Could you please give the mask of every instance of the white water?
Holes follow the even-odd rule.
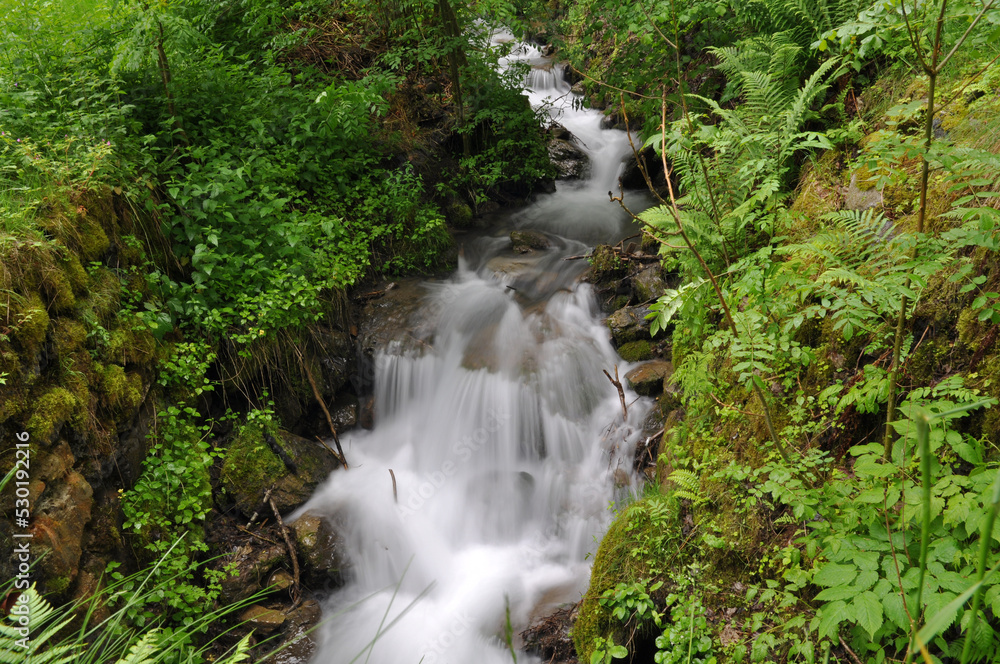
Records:
[[[447,282],[429,284],[423,311],[435,325],[431,349],[387,347],[376,355],[376,428],[342,437],[352,469],[334,474],[305,507],[337,517],[354,570],[347,586],[328,600],[317,662],[509,664],[512,658],[502,642],[507,606],[515,636],[532,620],[579,599],[589,580],[588,558],[609,521],[615,471],[631,473],[631,453],[647,406],[642,400],[630,407],[628,423],[623,422],[618,393],[601,371],[627,368],[611,347],[590,287],[575,281],[584,264],[561,258],[586,252],[586,242],[629,235],[628,222],[606,195],[629,148],[625,133],[600,130],[600,114],[577,108],[564,81],[550,70],[536,70],[530,78],[532,103],[561,96],[550,107],[594,159],[593,177],[584,183],[560,184],[556,192],[513,214],[508,223],[548,231],[554,248],[525,257],[499,256],[509,244],[505,237],[481,238],[468,247],[457,273]],[[539,53],[522,54],[547,67]],[[394,499],[390,468],[394,473],[399,497]],[[521,652],[518,662],[534,661]]]

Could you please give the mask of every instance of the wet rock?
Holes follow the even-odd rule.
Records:
[[[627,267],[613,247],[606,245],[596,245],[589,256],[590,270],[587,281],[596,283],[610,280],[624,276],[627,271]]]
[[[858,173],[853,173],[844,199],[844,208],[850,210],[863,211],[882,204],[884,199],[882,192],[874,188],[870,187],[870,183],[864,182],[858,184]]]
[[[550,159],[556,170],[558,179],[580,179],[585,178],[589,170],[590,162],[585,152],[568,140],[560,139],[551,139],[547,146]]]
[[[661,192],[666,189],[666,179],[664,173],[662,160],[653,147],[649,146],[639,151],[638,160],[633,153],[627,159],[620,179],[623,187],[627,189],[635,189],[646,190],[648,186],[639,166],[641,161],[656,191]]]
[[[618,346],[631,342],[651,339],[649,327],[649,321],[644,317],[651,312],[647,307],[639,306],[624,307],[616,311],[608,317],[606,323],[610,330],[614,342]]]
[[[231,442],[225,457],[220,478],[227,492],[245,515],[250,516],[261,507],[265,490],[272,488],[271,497],[280,512],[289,512],[309,500],[316,487],[328,477],[338,465],[334,456],[321,444],[284,431],[272,436],[258,427],[248,426]],[[281,457],[272,448],[272,443],[280,451]]]
[[[374,396],[370,395],[360,399],[359,408],[359,414],[358,418],[360,426],[365,429],[373,429],[375,421],[375,403]]]
[[[383,285],[379,290],[383,293],[378,297],[369,298],[365,303],[359,319],[358,342],[361,351],[367,360],[373,357],[376,350],[385,349],[392,345],[401,345],[405,347],[416,345],[411,331],[420,326],[422,300],[426,293],[420,280],[413,279],[395,281],[396,286],[389,288]]]
[[[541,250],[548,249],[551,245],[551,243],[546,235],[542,232],[531,230],[515,230],[510,233],[512,248],[515,252],[520,254],[529,253],[535,250]]]
[[[489,260],[485,267],[492,272],[498,277],[505,277],[507,276],[516,277],[532,270],[535,265],[535,261],[529,258],[525,258],[505,256],[498,256]]]
[[[558,122],[552,121],[547,127],[546,131],[551,138],[567,141],[572,140],[573,136],[571,132],[564,126]]]
[[[640,302],[651,302],[662,296],[666,288],[661,269],[657,264],[646,268],[641,271],[632,278],[633,288],[637,297]]]
[[[305,513],[289,526],[294,532],[302,572],[307,581],[326,583],[331,581],[337,584],[341,581],[343,572],[348,566],[344,545],[332,522],[318,513],[310,511]]]
[[[622,116],[616,111],[612,111],[610,112],[606,110],[604,116],[601,121],[601,128],[606,130],[611,129],[620,129],[624,130],[626,125]]]
[[[348,393],[341,393],[337,398],[330,408],[331,419],[338,433],[356,427],[358,420],[359,403],[357,397]]]
[[[59,595],[65,592],[76,578],[82,551],[82,541],[85,527],[90,520],[93,503],[93,490],[82,475],[71,470],[62,480],[50,482],[34,509],[32,524],[32,552],[37,562],[38,577],[43,594]]]
[[[266,582],[265,586],[272,589],[275,592],[281,592],[286,590],[294,584],[294,579],[293,575],[283,569],[278,569],[271,573]]]
[[[468,228],[474,225],[474,216],[472,208],[461,199],[456,197],[449,200],[445,205],[443,210],[448,223],[457,228]]]
[[[312,658],[316,650],[316,643],[313,634],[322,617],[320,605],[314,600],[307,600],[294,610],[286,614],[281,638],[280,651],[265,660],[263,664],[307,664]]]
[[[653,396],[663,392],[665,380],[672,376],[673,372],[672,363],[665,361],[649,361],[626,373],[625,378],[630,387],[638,394],[646,396]]]
[[[237,548],[219,560],[217,564],[220,569],[230,565],[235,565],[235,574],[224,577],[221,583],[223,600],[228,603],[236,602],[247,598],[267,587],[271,571],[285,560],[287,551],[283,544],[275,544],[258,547],[248,543]]]
[[[252,605],[240,614],[239,621],[255,631],[259,635],[270,635],[279,629],[286,621],[286,617],[282,612],[259,605]]]

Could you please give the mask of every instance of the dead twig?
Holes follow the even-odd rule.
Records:
[[[290,593],[293,601],[292,608],[295,608],[300,602],[301,597],[300,590],[300,571],[295,547],[289,535],[287,526],[285,525],[273,499],[268,497],[267,501],[271,508],[276,518],[277,523],[284,539],[292,563],[293,571],[293,582]]]
[[[393,489],[394,502],[398,503],[397,484],[394,472],[391,468],[388,469],[391,476]]]
[[[615,376],[613,379],[607,369],[602,371],[616,388],[618,392],[623,412],[623,421],[627,421],[627,406],[623,387],[619,379],[619,374],[617,365],[615,365]]]
[[[346,461],[343,456],[339,454],[327,445],[319,436],[315,436],[318,442],[337,459],[338,462],[342,464],[345,469],[347,469],[347,465]]]
[[[262,536],[256,533],[255,533],[244,527],[237,525],[236,528],[242,532],[268,543],[276,545],[279,543]]]
[[[245,528],[249,528],[256,520],[259,514],[259,511],[255,511],[246,525]],[[272,489],[268,488],[265,492],[262,500],[262,504],[267,504],[270,498]]]

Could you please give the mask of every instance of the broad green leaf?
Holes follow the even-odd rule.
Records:
[[[830,587],[847,585],[857,576],[858,572],[857,568],[852,565],[846,565],[835,563],[826,563],[819,569],[814,577],[813,582],[817,585]]]
[[[820,619],[818,629],[819,638],[832,638],[838,633],[840,624],[848,617],[847,606],[845,602],[839,600],[823,606],[818,611]]]
[[[853,612],[858,624],[868,632],[869,637],[873,638],[875,633],[883,624],[883,611],[882,604],[874,593],[870,591],[865,591],[856,597],[852,605]]]

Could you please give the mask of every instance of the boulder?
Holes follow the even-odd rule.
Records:
[[[61,480],[51,482],[45,489],[34,507],[31,524],[32,542],[31,550],[37,565],[38,576],[41,580],[40,591],[44,594],[60,595],[67,591],[78,575],[84,529],[90,520],[93,503],[93,489],[82,475],[70,470]]]
[[[557,172],[557,179],[580,179],[586,177],[589,170],[589,159],[585,152],[568,140],[554,138],[549,141],[548,146],[549,157]]]
[[[633,288],[639,302],[651,302],[662,296],[666,288],[664,280],[662,276],[662,269],[657,265],[653,265],[644,269],[638,273],[632,278]]]
[[[236,437],[231,441],[225,457],[220,478],[225,489],[245,515],[250,516],[261,507],[264,494],[267,489],[272,489],[271,498],[280,512],[289,512],[306,502],[320,483],[324,481],[339,465],[334,455],[320,443],[283,431],[277,432],[276,436],[258,426],[248,425],[241,429]]]
[[[533,230],[515,230],[510,233],[512,248],[515,252],[520,254],[529,253],[535,250],[542,250],[547,249],[552,245],[548,238],[544,233]]]
[[[280,646],[275,654],[263,661],[263,664],[302,664],[311,660],[316,650],[316,642],[313,634],[322,617],[322,613],[319,603],[314,600],[307,600],[295,609],[285,614]]]
[[[266,636],[275,632],[285,623],[286,617],[282,612],[256,604],[249,607],[239,615],[239,621],[254,630],[257,634]]]
[[[357,397],[349,393],[342,393],[337,396],[335,401],[329,409],[334,426],[338,433],[354,428],[357,424],[358,418],[359,403]]]
[[[647,307],[639,306],[624,307],[616,311],[608,317],[606,323],[617,347],[630,342],[651,339],[649,321],[644,317],[651,312]]]
[[[869,182],[865,181],[858,183],[858,173],[853,173],[844,198],[844,208],[848,210],[862,211],[882,204],[884,199],[883,194],[880,190],[873,188]]]
[[[340,584],[344,572],[349,566],[344,545],[332,522],[316,512],[308,511],[290,524],[290,528],[294,531],[300,566],[304,577],[314,584],[325,584],[332,582],[336,585]]]
[[[672,363],[665,361],[649,361],[626,373],[625,378],[629,386],[638,394],[645,396],[654,396],[664,392],[665,382],[672,376],[673,370]]]

